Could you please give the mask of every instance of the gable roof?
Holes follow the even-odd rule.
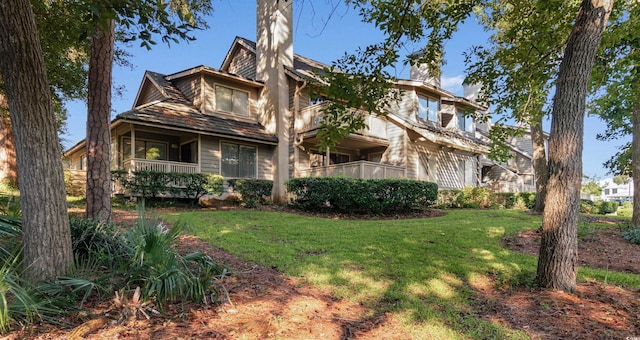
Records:
[[[297,80],[312,79],[316,79],[312,71],[322,71],[322,69],[330,66],[323,63],[294,53],[293,60],[293,67],[285,67],[285,70],[289,76]],[[229,68],[234,55],[239,49],[243,48],[256,55],[256,42],[250,40],[242,37],[236,36],[219,69],[223,71],[228,71]]]

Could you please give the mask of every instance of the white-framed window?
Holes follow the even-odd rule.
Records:
[[[418,96],[418,116],[423,119],[434,122],[438,122],[439,100],[423,96]]]
[[[248,111],[249,97],[248,92],[242,91],[219,85],[215,85],[216,110],[231,113],[242,116],[248,116]]]
[[[221,142],[221,174],[223,177],[236,178],[256,178],[257,168],[257,148],[253,146],[238,144],[227,142]]]
[[[167,154],[167,143],[158,141],[145,140],[141,139],[135,139],[135,158],[139,159],[158,160],[167,160]],[[131,159],[131,139],[128,137],[123,137],[122,141],[123,146],[122,150],[123,160]]]
[[[460,130],[471,133],[474,132],[473,127],[473,125],[474,121],[472,116],[465,116],[465,112],[462,110],[457,110],[457,114],[458,126]]]

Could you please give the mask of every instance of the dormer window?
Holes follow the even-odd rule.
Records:
[[[248,93],[246,92],[230,88],[218,85],[215,86],[216,106],[216,110],[243,116],[248,116]]]
[[[458,125],[459,129],[466,132],[472,133],[474,132],[473,127],[473,122],[474,124],[473,117],[471,116],[466,116],[464,111],[462,110],[457,110],[457,117]]]
[[[422,96],[418,96],[418,116],[423,119],[433,122],[438,122],[439,100],[427,97]]]

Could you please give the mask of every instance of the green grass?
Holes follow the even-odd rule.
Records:
[[[489,276],[501,284],[533,284],[537,258],[506,249],[501,246],[501,237],[523,229],[539,227],[541,218],[510,210],[449,210],[445,216],[426,219],[366,221],[322,219],[278,212],[232,211],[181,213],[164,216],[169,219],[180,220],[192,226],[191,233],[230,252],[263,265],[276,268],[288,275],[301,278],[318,287],[331,289],[336,296],[366,305],[374,314],[393,313],[403,319],[416,333],[442,337],[483,338],[526,337],[521,333],[474,317],[474,312],[479,306],[472,287],[488,282]],[[590,279],[601,281],[607,276],[607,283],[640,287],[640,276],[589,269],[580,269],[579,280]]]

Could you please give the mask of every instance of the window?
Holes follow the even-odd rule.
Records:
[[[222,158],[221,161],[221,174],[223,177],[242,178],[256,178],[256,147],[229,143],[221,143]]]
[[[139,159],[160,160],[167,160],[167,144],[162,142],[158,142],[141,140],[136,139],[135,144],[135,158]],[[123,138],[123,159],[126,160],[131,158],[131,142],[130,138]]]
[[[248,93],[241,91],[217,85],[215,86],[216,106],[216,110],[221,111],[228,112],[243,116],[248,116]]]
[[[610,190],[609,189],[605,189],[604,191],[605,195],[609,195],[610,194]]]
[[[460,130],[471,133],[474,132],[473,129],[473,117],[469,116],[465,116],[465,112],[462,110],[457,110],[457,114],[458,126]]]
[[[418,96],[419,105],[418,110],[418,114],[420,118],[430,121],[434,122],[438,122],[439,101],[426,97]]]
[[[611,189],[611,193],[613,194],[617,194],[617,188],[613,188],[615,189]]]

